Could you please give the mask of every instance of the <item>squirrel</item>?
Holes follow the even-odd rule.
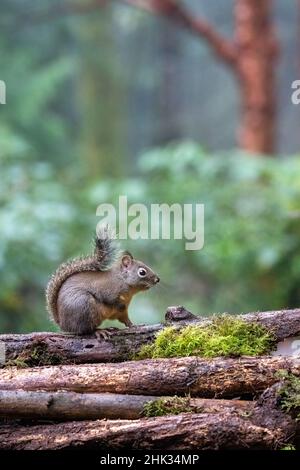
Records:
[[[149,289],[160,281],[159,277],[146,265],[142,262],[137,260],[127,251],[121,251],[117,242],[111,235],[107,226],[99,226],[95,240],[95,249],[91,256],[76,258],[59,266],[55,273],[51,277],[46,289],[46,297],[47,309],[51,317],[60,327],[63,331],[79,335],[86,335],[104,332],[105,330],[96,328],[106,319],[117,319],[128,327],[134,326],[128,316],[128,307],[132,298],[136,293]]]

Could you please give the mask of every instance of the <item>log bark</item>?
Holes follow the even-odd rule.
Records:
[[[142,417],[145,404],[157,400],[158,397],[141,395],[124,395],[109,393],[100,394],[94,393],[56,392],[51,393],[43,391],[26,391],[22,390],[6,391],[0,390],[0,418],[19,419],[51,420],[62,421],[108,419],[138,419]],[[187,398],[189,409],[195,413],[202,412],[213,414],[217,414],[224,411],[230,411],[233,413],[247,413],[248,415],[254,411],[255,402],[235,400],[225,400],[193,398]],[[172,405],[172,397],[159,397],[169,400]]]
[[[7,424],[0,426],[0,449],[11,450],[57,450],[61,449],[104,450],[130,449],[159,450],[203,450],[260,449],[277,449],[287,442],[294,430],[288,418],[282,412],[280,422],[277,413],[272,428],[268,428],[258,424],[254,424],[246,413],[234,413],[230,410],[223,410],[216,414],[198,413],[199,414],[185,413],[175,416],[167,416],[134,420],[102,420],[73,422],[45,425],[24,426]]]
[[[19,389],[35,391],[41,390],[50,391],[62,390],[80,392],[138,394],[158,396],[165,395],[187,395],[205,397],[235,397],[255,395],[261,392],[278,380],[277,373],[281,368],[300,376],[300,358],[264,357],[254,357],[202,359],[195,357],[180,358],[131,361],[115,364],[64,365],[22,369],[15,367],[0,369],[0,390],[15,390]]]
[[[30,365],[38,365],[68,362],[75,363],[114,362],[127,360],[146,343],[153,341],[157,332],[164,328],[167,323],[181,327],[191,323],[205,325],[211,321],[210,319],[193,315],[182,307],[169,307],[166,314],[166,324],[146,325],[112,331],[111,337],[106,340],[100,340],[93,336],[81,337],[63,334],[53,333],[11,334],[0,335],[0,341],[5,343],[6,355],[6,362],[9,366],[11,361],[24,362]],[[278,341],[300,334],[300,309],[252,313],[239,316],[247,321],[257,322],[272,330]]]

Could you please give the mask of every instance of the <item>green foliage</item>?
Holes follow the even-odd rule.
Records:
[[[295,305],[300,299],[298,284],[300,265],[300,221],[299,217],[300,175],[300,159],[294,158],[279,160],[250,158],[246,155],[240,154],[210,156],[205,153],[195,144],[188,143],[150,152],[141,159],[141,166],[151,181],[148,187],[149,195],[147,199],[169,202],[196,202],[205,204],[205,247],[199,252],[184,252],[182,244],[174,242],[164,247],[163,254],[178,272],[173,277],[181,280],[180,292],[189,291],[189,284],[195,276],[200,290],[208,301],[199,301],[198,307],[215,311],[232,311],[268,309]]]
[[[82,179],[82,166],[78,157],[79,129],[76,89],[86,89],[86,84],[80,83],[78,55],[74,46],[79,38],[74,27],[74,22],[58,18],[50,22],[41,20],[56,10],[52,0],[45,0],[41,6],[32,0],[27,0],[20,5],[20,0],[3,0],[0,22],[0,59],[1,79],[7,83],[7,105],[1,106],[0,123],[1,134],[0,157],[1,184],[0,189],[0,283],[0,332],[22,332],[56,328],[48,320],[45,308],[44,290],[50,276],[58,264],[70,257],[80,255],[91,250],[91,242],[97,221],[95,215],[96,207],[89,204],[84,197],[89,182]],[[98,119],[94,119],[95,125],[99,129]],[[105,115],[105,122],[111,121]]]
[[[195,412],[195,409],[192,408],[190,404],[190,397],[181,397],[175,396],[168,398],[160,398],[156,400],[147,402],[144,406],[142,415],[146,417],[154,417],[168,415],[177,415],[181,413],[191,412]]]
[[[119,194],[127,194],[129,204],[137,202],[156,203],[203,203],[205,207],[205,244],[201,251],[186,251],[184,240],[142,240],[125,242],[130,250],[154,264],[169,288],[164,290],[160,285],[155,308],[162,311],[168,304],[185,304],[190,310],[204,314],[228,311],[235,313],[297,306],[300,301],[299,275],[300,271],[300,158],[295,156],[281,159],[255,158],[240,152],[222,153],[215,155],[207,153],[196,143],[184,142],[152,150],[144,154],[139,161],[140,176],[126,181],[97,183],[91,187],[87,195],[90,201],[97,205],[103,200],[117,204]]]
[[[44,302],[44,289],[51,272],[63,258],[73,255],[75,251],[83,249],[74,235],[79,231],[86,221],[84,213],[79,220],[75,199],[70,192],[66,191],[63,179],[60,179],[50,163],[38,161],[31,158],[30,146],[20,138],[16,137],[10,133],[8,129],[3,128],[0,155],[1,184],[0,191],[0,236],[1,240],[0,253],[0,281],[1,285],[0,296],[0,331],[23,331],[43,328],[47,323]],[[89,241],[91,235],[85,239]]]
[[[118,205],[119,194],[127,194],[129,205],[136,202],[159,203],[205,203],[205,245],[201,251],[186,251],[182,240],[125,240],[123,246],[153,266],[163,280],[153,296],[153,290],[136,298],[131,308],[135,322],[151,323],[160,320],[167,305],[184,304],[191,310],[203,314],[228,311],[235,313],[297,306],[300,301],[299,281],[300,263],[300,158],[292,157],[280,160],[256,159],[240,154],[208,155],[198,145],[187,142],[148,152],[140,160],[140,175],[123,181],[108,179],[95,183],[82,184],[75,175],[62,173],[49,161],[36,160],[30,144],[7,127],[3,127],[0,154],[1,185],[0,194],[0,231],[1,243],[0,252],[1,280],[0,303],[0,330],[5,331],[26,331],[50,328],[44,306],[44,288],[51,273],[61,261],[89,251],[92,234],[99,219],[95,217],[95,209],[102,202]]]
[[[283,379],[283,383],[279,390],[279,394],[281,398],[281,407],[286,411],[296,416],[296,420],[300,420],[300,378],[286,371],[282,371],[281,378]]]
[[[141,12],[133,13],[119,5],[85,15],[57,15],[61,2],[25,0],[2,0],[0,24],[0,79],[7,83],[7,105],[1,106],[0,125],[1,132],[0,161],[1,182],[0,191],[0,331],[22,332],[54,328],[48,321],[44,303],[44,289],[51,273],[62,260],[89,252],[91,238],[98,220],[95,216],[96,207],[103,202],[117,204],[119,195],[128,195],[128,203],[205,203],[205,245],[201,251],[186,251],[182,240],[137,240],[124,242],[124,247],[153,266],[163,280],[156,290],[136,297],[130,310],[135,322],[149,323],[160,320],[168,304],[185,304],[190,310],[204,314],[227,311],[232,313],[295,306],[300,304],[300,158],[255,158],[236,152],[213,155],[193,142],[174,143],[162,148],[152,149],[137,159],[135,149],[164,137],[164,127],[170,129],[157,105],[164,87],[161,73],[166,66],[152,67],[157,52],[144,51],[135,39],[153,33],[151,20]],[[140,67],[135,69],[137,53]],[[160,41],[160,27],[155,26]],[[152,100],[154,89],[157,98]],[[164,53],[170,55],[167,47]]]
[[[288,444],[286,445],[282,448],[279,450],[288,450],[288,451],[292,450],[296,450],[295,446],[292,444]]]
[[[174,327],[167,327],[158,333],[153,344],[143,346],[137,356],[137,359],[166,357],[199,356],[203,357],[232,356],[240,356],[242,355],[255,356],[267,353],[271,350],[275,343],[273,336],[265,327],[255,323],[248,323],[238,318],[227,315],[213,318],[211,323],[205,326],[188,326],[182,329]]]
[[[128,195],[128,203],[205,203],[205,246],[200,252],[185,251],[184,240],[139,240],[124,242],[124,246],[153,266],[159,273],[162,280],[154,295],[152,290],[136,298],[131,308],[137,322],[150,323],[160,320],[168,304],[185,304],[190,310],[204,314],[223,311],[238,312],[297,306],[300,302],[300,158],[256,158],[236,152],[213,155],[191,141],[150,150],[137,159],[136,150],[149,142],[165,140],[179,131],[203,135],[202,123],[193,123],[197,105],[168,124],[163,109],[172,114],[172,109],[160,103],[164,87],[165,64],[182,48],[199,53],[197,45],[181,38],[171,55],[169,47],[161,47],[162,57],[157,57],[156,47],[169,36],[156,20],[138,11],[132,12],[119,5],[82,15],[59,15],[60,1],[2,0],[0,23],[0,79],[7,83],[7,105],[0,107],[0,168],[1,176],[0,199],[0,331],[27,331],[54,328],[48,321],[44,306],[44,288],[51,273],[64,259],[88,252],[96,222],[95,209],[102,202],[117,204],[119,194]],[[145,49],[138,39],[152,34],[157,31],[157,41]],[[210,122],[211,96],[203,110],[204,122]],[[177,100],[171,100],[176,110],[182,109]],[[193,62],[182,62],[183,70]]]
[[[65,54],[65,47],[61,47],[61,42],[68,44],[70,37],[70,32],[66,26],[59,23],[36,25],[30,28],[25,17],[30,13],[27,19],[36,13],[35,4],[32,0],[27,0],[27,5],[21,6],[19,0],[3,1],[2,9],[3,13],[0,20],[0,60],[1,78],[7,83],[7,105],[1,107],[0,126],[4,126],[9,129],[11,133],[24,141],[30,148],[31,157],[42,161],[49,160],[56,163],[57,167],[63,167],[69,162],[71,154],[69,149],[73,133],[66,116],[72,109],[71,97],[66,99],[66,87],[69,82],[74,71],[74,61],[71,54]],[[16,19],[23,18],[22,27],[16,23]],[[51,2],[44,0],[44,8],[50,7]]]

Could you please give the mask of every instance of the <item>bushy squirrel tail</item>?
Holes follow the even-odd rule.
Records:
[[[97,262],[98,268],[97,270],[101,271],[105,271],[111,268],[113,264],[120,255],[121,253],[119,243],[116,239],[114,231],[107,225],[101,225],[97,227],[95,241],[94,239],[95,247],[94,255]]]
[[[112,230],[107,226],[99,226],[97,228],[95,240],[95,247],[93,255],[86,257],[81,257],[73,259],[65,263],[61,264],[51,277],[46,288],[46,301],[47,309],[52,320],[59,324],[59,320],[57,308],[57,300],[60,289],[64,282],[72,275],[83,272],[88,272],[105,271],[110,269],[121,253],[118,241],[114,237]]]

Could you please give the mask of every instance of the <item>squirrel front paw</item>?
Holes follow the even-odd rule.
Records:
[[[101,329],[97,329],[95,332],[95,334],[96,338],[100,341],[105,340],[105,341],[109,339],[116,330],[120,330],[119,329],[115,327],[111,327],[109,328]]]

